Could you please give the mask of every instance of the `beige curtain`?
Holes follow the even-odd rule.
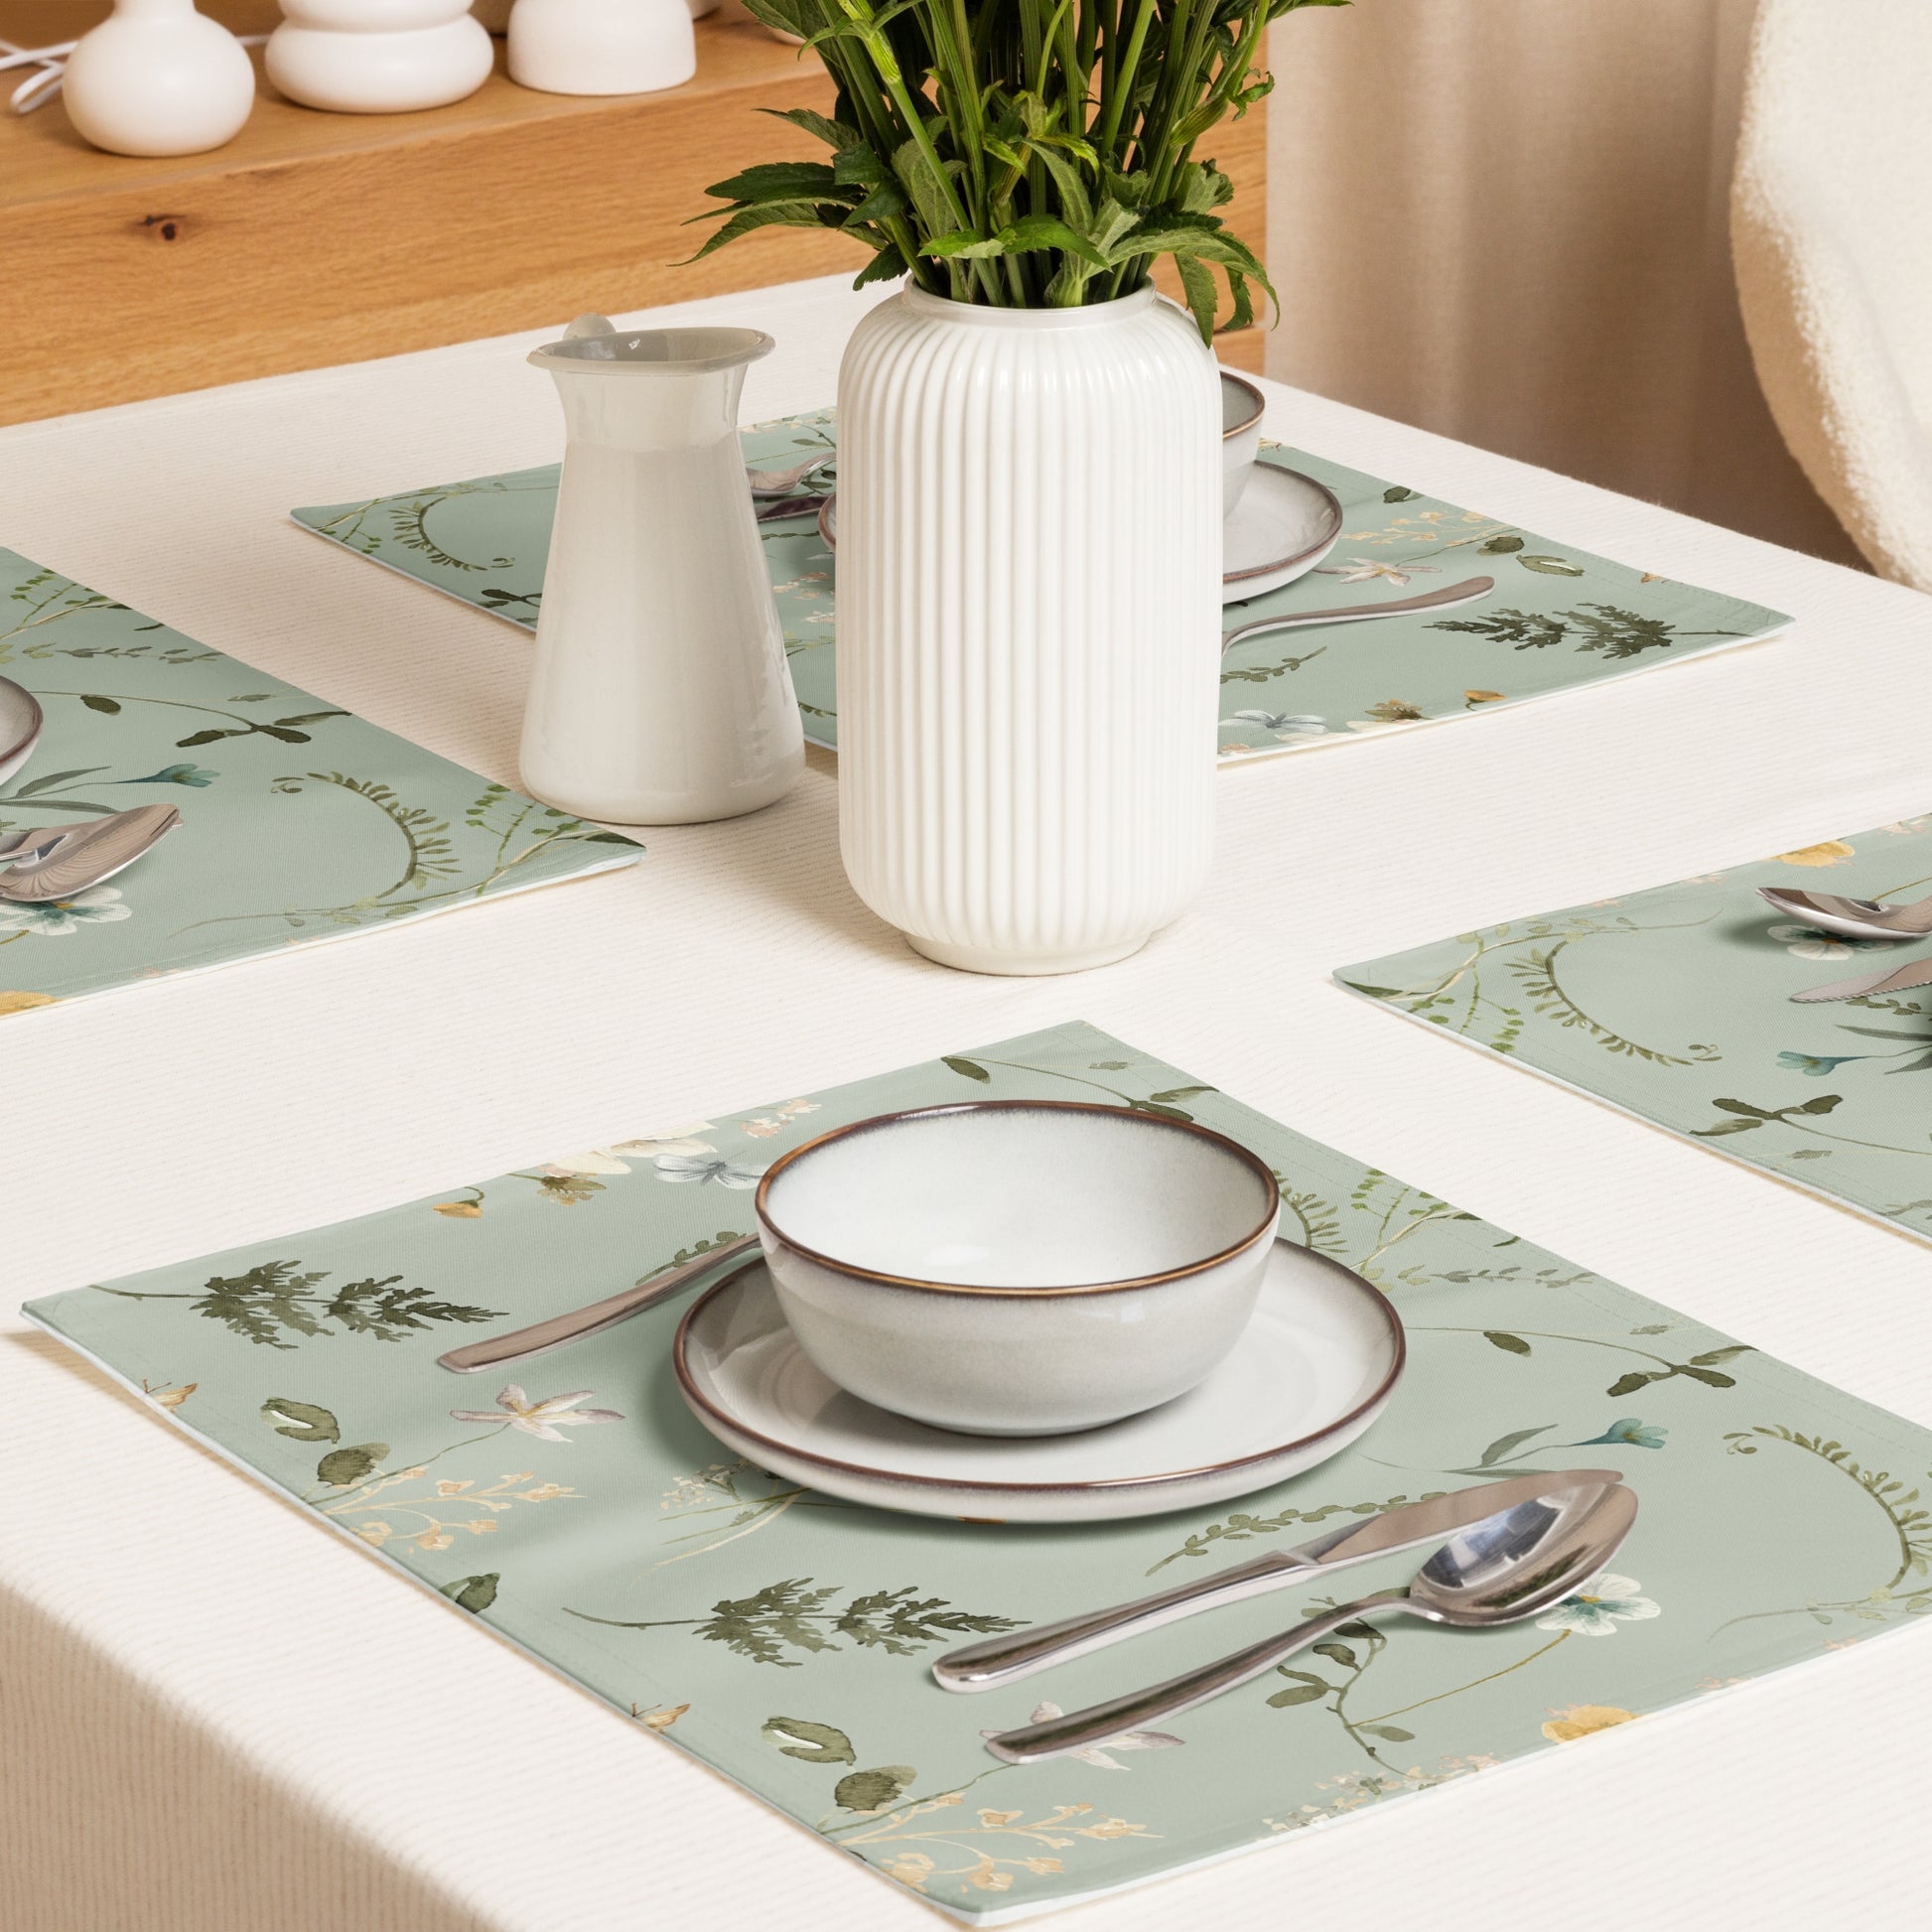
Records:
[[[1273,29],[1268,258],[1283,304],[1267,352],[1267,372],[1289,382],[1799,548],[1855,563],[1858,554],[1784,449],[1757,388],[1737,312],[1727,238],[1726,202],[1753,0],[1357,0],[1352,7],[1297,11]]]

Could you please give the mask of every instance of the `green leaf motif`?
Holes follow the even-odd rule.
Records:
[[[1517,1334],[1499,1330],[1484,1330],[1484,1339],[1503,1351],[1522,1356],[1529,1356],[1533,1352],[1530,1343]]]
[[[335,1443],[340,1441],[340,1429],[336,1417],[328,1409],[288,1398],[271,1397],[261,1405],[259,1413],[263,1421],[275,1428],[277,1434],[305,1443]]]
[[[82,694],[81,701],[84,707],[106,715],[118,715],[123,707],[115,700],[102,694]]]
[[[338,1449],[323,1456],[317,1466],[318,1479],[336,1488],[349,1488],[364,1480],[376,1470],[381,1461],[390,1451],[387,1444],[371,1443]]]
[[[987,1069],[971,1059],[956,1055],[945,1055],[941,1062],[954,1073],[982,1083],[991,1083],[991,1074]]]
[[[1414,1733],[1398,1726],[1387,1725],[1364,1724],[1357,1726],[1363,1732],[1393,1742],[1404,1742],[1413,1740]]]
[[[1356,1653],[1345,1643],[1332,1639],[1312,1645],[1313,1654],[1323,1656],[1343,1667],[1353,1669],[1357,1664]]]
[[[1520,552],[1523,547],[1523,538],[1512,534],[1500,533],[1491,537],[1478,547],[1479,554],[1500,555]]]
[[[489,1608],[495,1600],[501,1573],[485,1573],[458,1580],[440,1587],[440,1592],[473,1615]]]
[[[1418,492],[1405,486],[1391,485],[1383,493],[1383,502],[1393,504],[1413,500],[1417,497]]]
[[[857,1813],[877,1812],[895,1804],[918,1775],[912,1766],[890,1765],[851,1772],[839,1781],[834,1790],[835,1803],[843,1809]]]
[[[856,1763],[856,1755],[847,1734],[836,1727],[812,1722],[773,1716],[761,1726],[760,1735],[786,1756],[814,1763]]]
[[[1585,575],[1584,568],[1558,556],[1543,554],[1520,554],[1516,559],[1523,568],[1539,573],[1569,577],[1581,577]]]
[[[1272,1708],[1287,1708],[1317,1700],[1326,1695],[1331,1687],[1317,1680],[1309,1680],[1289,1687],[1270,1696],[1265,1702]]]

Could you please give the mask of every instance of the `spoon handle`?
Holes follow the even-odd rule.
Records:
[[[630,1288],[582,1309],[572,1311],[518,1330],[453,1349],[438,1357],[440,1365],[454,1372],[471,1373],[493,1368],[576,1340],[613,1325],[668,1298],[702,1274],[758,1248],[760,1238],[754,1232],[712,1248],[679,1265],[640,1280]]]
[[[1324,610],[1283,614],[1256,621],[1223,634],[1222,653],[1241,642],[1280,630],[1349,622],[1451,607],[1487,596],[1494,588],[1494,578],[1483,576],[1403,599]]]
[[[1010,1763],[1025,1763],[1063,1753],[1092,1748],[1152,1722],[1176,1716],[1270,1671],[1289,1656],[1374,1609],[1407,1602],[1407,1590],[1385,1590],[1314,1616],[1282,1633],[1168,1681],[1061,1716],[990,1736],[986,1742],[992,1754]]]

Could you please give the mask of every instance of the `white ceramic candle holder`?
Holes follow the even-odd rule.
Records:
[[[80,39],[68,61],[62,91],[69,118],[84,140],[105,151],[136,156],[169,156],[201,152],[223,145],[237,134],[252,110],[256,79],[248,57],[229,30],[197,12],[192,0],[116,0],[111,16]]]

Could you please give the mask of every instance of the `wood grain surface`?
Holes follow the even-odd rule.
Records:
[[[263,81],[253,117],[232,144],[208,154],[158,160],[102,155],[78,139],[58,103],[23,118],[0,113],[0,259],[5,261],[12,344],[0,376],[0,424],[561,323],[587,308],[618,312],[862,267],[867,251],[829,231],[765,229],[696,265],[680,265],[705,232],[683,224],[706,205],[703,189],[753,160],[816,157],[817,143],[757,109],[805,105],[830,111],[833,90],[820,65],[739,17],[698,22],[699,74],[687,85],[655,95],[576,98],[518,88],[499,70],[470,99],[426,113],[359,116],[321,113],[287,102]],[[1258,111],[1221,131],[1215,148],[1237,186],[1232,224],[1258,246],[1265,231],[1265,126]],[[28,46],[79,32],[102,10],[68,0],[17,0],[0,18],[0,34]],[[268,0],[210,0],[207,10],[240,32],[262,32],[275,18]],[[1223,361],[1260,368],[1258,331],[1219,344]]]

